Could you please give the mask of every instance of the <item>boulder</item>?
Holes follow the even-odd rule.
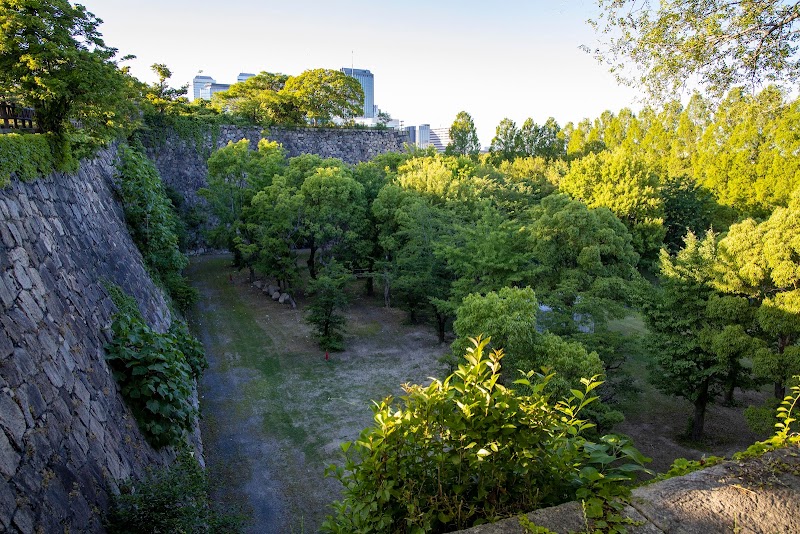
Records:
[[[281,293],[277,291],[276,291],[271,294],[271,298],[274,300],[278,301],[280,299],[281,295]]]
[[[264,282],[260,281],[255,281],[253,285],[258,289],[262,289],[264,286]]]

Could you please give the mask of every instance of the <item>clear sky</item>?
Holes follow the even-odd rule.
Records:
[[[582,44],[592,45],[597,38],[585,21],[597,11],[593,0],[498,0],[483,2],[472,0],[336,0],[77,0],[105,22],[100,28],[107,44],[138,58],[128,63],[135,77],[148,82],[156,80],[149,67],[154,63],[164,63],[173,71],[172,86],[186,84],[200,71],[221,83],[234,83],[238,73],[268,71],[296,75],[309,68],[367,68],[375,75],[375,104],[408,125],[428,123],[433,127],[450,125],[458,112],[466,109],[474,118],[482,144],[488,145],[498,124],[505,116],[521,124],[528,116],[541,124],[551,115],[561,124],[629,106],[638,110],[637,92],[618,85],[607,69],[578,48]]]

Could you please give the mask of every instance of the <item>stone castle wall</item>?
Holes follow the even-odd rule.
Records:
[[[408,135],[394,130],[360,129],[294,128],[272,127],[266,133],[266,138],[280,143],[287,151],[290,158],[303,154],[315,154],[325,158],[337,158],[351,164],[367,161],[378,155],[392,151],[403,151]],[[182,139],[174,132],[167,132],[165,141],[156,146],[148,147],[148,154],[155,163],[165,184],[178,191],[190,206],[198,203],[197,190],[207,185],[207,159],[212,151],[225,146],[231,141],[236,142],[242,139],[249,139],[251,148],[255,148],[262,137],[262,129],[231,126],[222,126],[216,139],[207,134],[203,146],[197,146],[193,140]]]
[[[117,481],[143,472],[145,466],[166,460],[148,446],[123,401],[104,358],[104,344],[110,340],[109,328],[115,308],[101,282],[116,283],[135,297],[148,324],[163,332],[172,320],[161,291],[154,286],[144,268],[142,259],[126,228],[121,207],[115,197],[113,184],[115,151],[109,149],[71,175],[57,173],[26,184],[15,180],[0,192],[0,408],[0,532],[102,532],[101,515],[108,503],[109,491]]]

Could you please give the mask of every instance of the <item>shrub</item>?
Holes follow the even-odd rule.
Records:
[[[146,325],[138,311],[133,314],[128,301],[115,316],[112,325],[113,339],[106,347],[106,358],[120,387],[122,394],[137,420],[140,429],[151,444],[156,447],[182,444],[184,433],[192,428],[197,414],[192,401],[194,379],[198,378],[207,365],[201,344],[190,333],[184,323],[174,322],[169,331],[163,334],[156,332]]]
[[[590,378],[566,400],[553,402],[545,391],[551,377],[531,374],[519,382],[529,388],[532,393],[523,395],[499,383],[501,350],[484,357],[483,350],[488,340],[476,340],[466,356],[466,363],[443,381],[435,380],[428,386],[408,385],[398,407],[391,397],[375,405],[374,425],[364,430],[356,442],[342,444],[346,462],[343,467],[331,466],[326,471],[344,484],[344,499],[333,504],[334,512],[322,526],[327,532],[447,532],[579,498],[583,501],[587,517],[598,522],[623,521],[614,499],[626,496],[634,473],[646,459],[624,439],[608,435],[593,443],[581,435],[591,424],[578,418],[579,411],[597,399],[591,393],[600,383]]]
[[[109,534],[119,534],[135,532],[168,533],[233,533],[241,531],[242,518],[231,514],[221,513],[215,509],[210,501],[208,480],[204,471],[189,451],[182,451],[167,469],[151,470],[140,480],[127,480],[121,484],[119,494],[113,496],[110,510],[105,522]]]
[[[30,181],[40,176],[44,176],[53,172],[55,165],[50,145],[47,136],[39,134],[12,134],[0,135],[0,187],[4,187],[10,183],[12,173],[21,181]]]
[[[143,154],[129,147],[121,147],[118,169],[120,181],[120,190],[126,219],[131,235],[152,275],[161,283],[179,307],[185,309],[197,300],[198,294],[188,283],[181,273],[188,263],[188,259],[180,251],[178,245],[178,220],[154,164]]]

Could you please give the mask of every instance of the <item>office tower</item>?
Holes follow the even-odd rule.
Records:
[[[374,76],[369,70],[348,68],[345,67],[340,69],[343,73],[356,79],[360,82],[364,94],[363,117],[368,118],[375,118],[374,89]]]

